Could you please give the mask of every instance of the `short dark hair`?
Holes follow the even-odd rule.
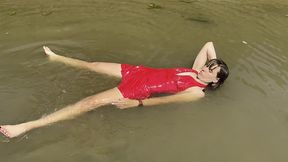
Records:
[[[212,82],[207,85],[207,89],[212,90],[214,90],[218,88],[222,85],[229,75],[229,70],[227,65],[223,60],[219,59],[212,59],[208,61],[205,66],[206,66],[210,69],[216,65],[219,67],[220,67],[220,71],[217,74],[217,78],[219,78],[218,82],[216,83],[214,83]]]

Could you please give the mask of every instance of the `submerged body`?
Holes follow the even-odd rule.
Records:
[[[204,97],[204,89],[208,88],[215,89],[219,87],[225,80],[228,76],[229,73],[227,65],[222,61],[216,59],[216,53],[212,42],[208,42],[202,47],[195,60],[192,68],[172,68],[168,69],[160,68],[160,69],[141,66],[136,66],[125,64],[98,62],[88,62],[58,55],[53,52],[47,47],[43,47],[45,52],[51,61],[61,62],[62,63],[79,68],[82,68],[123,79],[118,86],[106,91],[85,98],[74,104],[69,105],[57,111],[42,118],[36,120],[13,125],[0,125],[0,132],[10,138],[16,137],[33,129],[45,126],[57,122],[73,118],[84,113],[108,104],[114,105],[121,109],[135,107],[140,105],[149,106],[161,104],[165,104],[175,102],[188,102],[197,100]],[[156,93],[172,93],[172,95],[160,97],[152,97],[150,96]]]

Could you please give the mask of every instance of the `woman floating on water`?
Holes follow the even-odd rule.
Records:
[[[206,89],[215,89],[224,83],[229,74],[228,67],[222,60],[216,59],[216,53],[212,42],[208,42],[201,49],[195,60],[192,68],[153,68],[142,66],[135,66],[127,64],[123,64],[99,62],[88,62],[58,55],[51,51],[48,47],[44,46],[44,50],[50,60],[64,63],[78,68],[82,68],[123,79],[117,87],[111,89],[86,98],[74,104],[65,107],[51,114],[37,120],[27,122],[15,125],[2,125],[0,128],[1,133],[10,138],[16,137],[30,130],[41,127],[60,121],[73,118],[79,115],[105,105],[111,104],[116,106],[121,109],[129,108],[139,106],[149,106],[177,102],[187,102],[197,100],[205,96],[204,91]],[[148,98],[152,95],[158,93],[169,93],[172,95],[161,97],[156,97]]]

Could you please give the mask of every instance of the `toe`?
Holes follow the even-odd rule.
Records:
[[[0,131],[4,136],[5,134],[5,133],[3,129],[1,128],[0,127]]]
[[[7,130],[2,127],[0,127],[0,132],[7,137],[10,137],[10,135]]]

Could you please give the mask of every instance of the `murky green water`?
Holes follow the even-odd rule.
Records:
[[[104,107],[75,119],[32,131],[23,136],[9,141],[1,136],[0,149],[0,162],[26,162],[53,161],[76,162],[80,161],[139,162],[192,162],[269,162],[273,161],[282,162],[288,161],[288,111],[287,107],[288,87],[287,42],[288,34],[288,1],[284,0],[271,1],[265,0],[235,1],[173,0],[169,1],[161,0],[150,1],[144,0],[127,0],[123,1],[101,0],[58,0],[42,1],[32,0],[20,1],[1,0],[0,8],[0,124],[12,124],[35,119],[88,96],[116,86],[119,81],[109,77],[55,63],[49,62],[40,48],[45,45],[66,56],[88,60],[138,64],[156,67],[190,67],[197,53],[206,41],[214,41],[218,56],[227,62],[231,70],[231,75],[223,87],[215,92],[209,92],[206,98],[194,103],[176,104],[137,109],[119,110],[111,106]]]

